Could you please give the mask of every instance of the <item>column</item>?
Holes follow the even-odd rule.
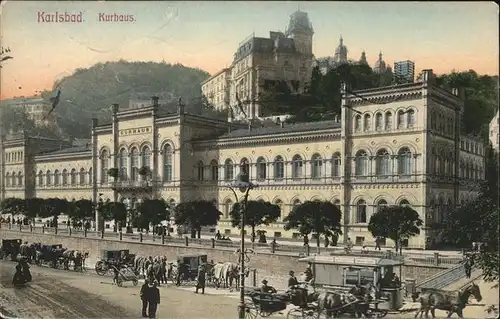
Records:
[[[118,160],[119,152],[119,148],[118,150],[119,142],[119,125],[118,118],[119,104],[113,104],[112,107],[112,118],[113,122],[112,122],[113,144],[112,154],[113,162],[113,166],[111,166],[120,170],[119,165],[119,158]],[[113,201],[116,202],[118,201],[118,195],[116,191],[117,190],[113,190]],[[118,176],[120,175],[120,171],[118,171]],[[115,182],[119,177],[114,181]]]
[[[98,139],[96,130],[98,123],[97,118],[93,118],[92,121],[92,174],[88,177],[91,179],[92,191],[92,202],[94,203],[95,211],[95,217],[96,225],[95,227],[96,231],[102,231],[104,228],[104,221],[101,215],[100,211],[97,207],[97,191],[98,193],[97,184],[97,171],[98,167],[97,163],[98,159]]]
[[[158,147],[158,134],[156,124],[157,113],[159,105],[158,102],[159,98],[155,96],[151,97],[153,103],[152,120],[153,148],[152,152],[153,162],[153,166],[151,170],[152,181],[152,185],[153,189],[152,188],[153,198],[156,198],[158,179],[159,175],[158,170],[158,166],[159,160],[158,158],[160,153]]]

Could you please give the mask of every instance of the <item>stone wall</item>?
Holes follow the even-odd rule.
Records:
[[[39,242],[45,244],[61,244],[65,247],[75,250],[88,251],[90,255],[89,262],[94,263],[101,258],[101,250],[117,250],[128,249],[132,253],[140,255],[166,256],[168,260],[172,260],[181,254],[195,254],[200,253],[208,255],[208,259],[215,262],[224,261],[229,261],[238,262],[238,256],[234,250],[223,250],[219,248],[197,247],[189,247],[177,245],[161,245],[161,243],[140,243],[136,241],[120,241],[116,240],[87,237],[72,237],[64,235],[44,234],[40,233],[22,232],[1,228],[0,233],[0,239],[21,239],[30,243],[35,242]],[[252,268],[257,269],[257,282],[264,278],[268,279],[274,286],[281,287],[286,284],[287,275],[290,270],[301,272],[305,269],[305,264],[298,261],[298,257],[261,252],[256,252],[255,255],[251,255],[248,265]],[[411,278],[420,281],[425,279],[447,268],[443,267],[414,265],[405,265],[402,270],[402,279]]]

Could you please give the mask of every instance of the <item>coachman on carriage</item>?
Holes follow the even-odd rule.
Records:
[[[8,258],[10,255],[10,260],[12,261],[16,261],[17,256],[19,253],[20,248],[22,241],[21,239],[2,239],[2,245],[0,253],[1,253],[1,258],[4,259]]]

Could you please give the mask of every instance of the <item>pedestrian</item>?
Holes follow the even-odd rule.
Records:
[[[198,290],[201,289],[202,293],[203,294],[204,294],[206,281],[206,272],[205,265],[202,263],[201,263],[198,268],[197,280],[196,289],[195,293],[198,293]]]
[[[470,279],[471,275],[471,270],[472,266],[470,257],[466,257],[466,259],[464,263],[464,267],[466,278]]]
[[[148,309],[148,305],[149,285],[149,281],[150,280],[146,279],[144,284],[142,285],[140,293],[140,297],[142,302],[142,317],[146,317],[147,319],[148,315],[147,311]]]
[[[158,304],[160,304],[160,293],[158,287],[158,282],[154,281],[152,285],[148,285],[148,300],[149,306],[148,317],[151,318],[156,318],[156,315]]]
[[[381,245],[380,247],[381,242],[381,238],[380,237],[376,237],[375,242],[375,249],[376,251],[378,248],[379,252],[381,249]]]

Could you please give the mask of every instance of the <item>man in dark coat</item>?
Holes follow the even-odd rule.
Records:
[[[142,317],[148,317],[147,311],[148,305],[148,295],[149,285],[148,287],[149,282],[148,279],[146,279],[144,284],[142,285],[140,293],[140,297],[142,302]]]
[[[206,271],[205,266],[203,263],[199,265],[198,269],[197,280],[196,289],[195,293],[198,293],[199,288],[200,289],[202,290],[202,294],[204,294],[206,279]]]
[[[148,285],[147,290],[147,299],[149,306],[148,317],[151,318],[156,318],[156,313],[158,304],[160,304],[160,293],[158,288],[157,287],[158,283],[155,281],[152,285]]]

